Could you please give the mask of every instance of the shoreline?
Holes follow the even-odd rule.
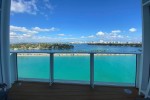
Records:
[[[69,53],[71,54],[63,53],[65,54],[60,53],[62,54],[56,53],[58,54],[54,54],[54,56],[90,56],[90,54],[74,53]],[[50,54],[36,53],[29,53],[31,54],[27,53],[20,53],[16,56],[21,56],[19,57],[24,56],[50,56]],[[115,56],[113,55],[118,56],[131,56],[135,54],[93,54],[96,56]]]

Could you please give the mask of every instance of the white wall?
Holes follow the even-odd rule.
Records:
[[[1,13],[1,17],[0,21],[1,19],[0,23],[1,21],[0,34],[0,49],[1,55],[0,59],[1,59],[2,70],[3,78],[3,82],[7,84],[9,89],[10,86],[11,88],[10,77],[10,53],[9,48],[10,50],[9,43],[9,23],[10,17],[9,19],[10,15],[10,4],[11,0],[2,0],[2,6]]]
[[[143,70],[141,70],[142,72],[142,84],[141,88],[142,90],[146,90],[148,84],[149,76],[150,72],[149,74],[150,68],[150,4],[145,4],[147,5],[143,5],[142,9],[143,19],[143,64],[142,64],[143,66]]]

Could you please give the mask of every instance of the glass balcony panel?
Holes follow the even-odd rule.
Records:
[[[30,54],[29,53],[27,54],[19,54],[17,55],[18,61],[18,77],[21,78],[27,78],[42,79],[49,79],[50,67],[50,59],[49,54],[38,54],[34,53]]]
[[[77,81],[89,81],[90,79],[90,55],[88,54],[55,54],[54,61],[54,79],[58,80],[62,80]]]
[[[119,55],[121,54],[115,55],[117,54],[111,55],[96,55],[95,53],[95,65],[94,74],[95,74],[94,76],[95,82],[103,82],[120,83],[127,83],[131,84],[135,83],[136,67],[136,56],[134,55]]]

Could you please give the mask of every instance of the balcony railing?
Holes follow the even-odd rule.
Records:
[[[15,76],[12,76],[14,80],[19,81],[32,81],[49,82],[51,86],[54,82],[69,83],[88,84],[92,87],[94,87],[94,85],[106,85],[125,86],[132,86],[139,87],[140,85],[140,76],[139,78],[141,67],[141,53],[130,53],[108,52],[99,52],[101,53],[93,52],[49,52],[41,51],[43,52],[35,51],[11,51],[11,61],[12,69],[14,69]],[[69,55],[67,56],[61,56],[63,55]],[[37,54],[39,54],[38,56],[37,58]]]

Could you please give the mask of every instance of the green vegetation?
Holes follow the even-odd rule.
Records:
[[[72,49],[75,47],[73,45],[67,44],[62,44],[54,43],[56,44],[44,43],[20,43],[18,44],[11,44],[10,47],[12,50],[65,50]]]

